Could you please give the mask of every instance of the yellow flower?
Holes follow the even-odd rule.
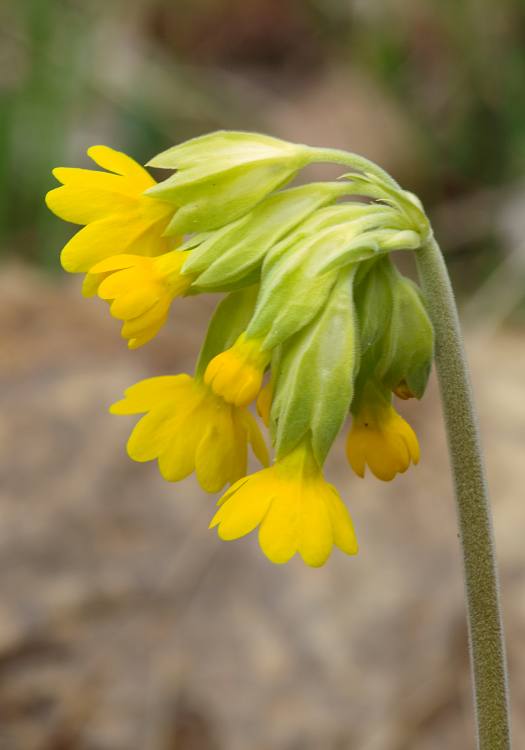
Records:
[[[399,473],[405,472],[411,463],[418,464],[420,453],[418,439],[413,429],[396,411],[389,402],[379,401],[375,403],[365,403],[354,417],[352,427],[348,435],[346,446],[346,453],[351,466],[358,476],[364,477],[366,464],[376,477],[384,481],[390,481]]]
[[[124,399],[112,405],[110,412],[116,414],[134,414],[147,413],[139,421],[133,430],[127,444],[128,455],[135,461],[142,462],[158,459],[159,468],[162,475],[167,481],[180,481],[195,471],[197,478],[203,489],[209,492],[217,492],[227,483],[233,483],[246,474],[247,454],[247,443],[250,442],[254,453],[264,466],[268,464],[267,449],[254,418],[247,410],[234,407],[215,395],[204,383],[185,374],[173,376],[154,377],[139,382],[126,390]]]
[[[248,534],[259,525],[259,543],[265,555],[274,563],[285,563],[298,552],[306,564],[315,567],[323,565],[329,557],[334,544],[347,554],[352,555],[357,553],[358,547],[350,516],[336,489],[325,481],[322,471],[314,457],[309,442],[305,441],[270,467],[238,481],[219,501],[220,507],[211,523],[210,528],[217,526],[219,537],[224,540],[233,540]]]
[[[271,353],[262,349],[260,339],[248,338],[244,332],[231,348],[213,358],[208,365],[204,377],[205,382],[210,385],[215,393],[236,406],[246,406],[256,397],[261,387],[264,372],[271,359]]]
[[[110,171],[104,172],[93,170],[61,167],[53,170],[53,175],[63,185],[47,193],[46,202],[51,211],[66,221],[86,226],[74,235],[62,250],[61,261],[65,270],[71,272],[88,272],[92,266],[117,253],[139,254],[146,256],[155,256],[166,252],[174,246],[174,240],[161,237],[175,211],[174,205],[144,195],[144,191],[157,184],[144,168],[127,155],[102,145],[89,148],[87,153],[95,163]]]
[[[102,261],[91,268],[84,282],[83,292],[86,297],[96,293],[100,298],[111,301],[110,309],[112,316],[123,321],[122,336],[127,339],[129,348],[135,349],[151,340],[165,324],[172,301],[186,292],[191,284],[193,277],[189,275],[182,275],[181,269],[189,254],[175,250],[155,258],[125,254],[113,256]]]

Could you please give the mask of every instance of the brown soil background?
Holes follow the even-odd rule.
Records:
[[[80,299],[77,280],[55,283],[21,266],[4,267],[1,278],[0,351],[1,406],[0,427],[0,747],[10,750],[403,750],[463,750],[474,747],[460,558],[443,430],[434,382],[422,404],[408,404],[403,410],[421,434],[422,464],[390,484],[353,478],[344,462],[341,441],[333,450],[327,472],[348,501],[362,547],[357,559],[337,553],[320,571],[307,569],[297,560],[282,568],[266,562],[252,537],[236,543],[222,543],[206,528],[214,506],[192,479],[175,486],[162,481],[154,464],[132,464],[123,447],[133,420],[109,416],[106,408],[130,384],[151,374],[190,371],[212,302],[191,301],[177,303],[167,332],[136,354],[127,352],[102,304]],[[468,342],[492,494],[509,653],[516,748],[525,742],[525,587],[523,461],[525,443],[524,350],[521,331],[505,330],[489,336],[470,335]]]

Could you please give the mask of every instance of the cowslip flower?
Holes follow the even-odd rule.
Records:
[[[189,254],[176,250],[156,257],[125,254],[112,256],[94,265],[87,274],[83,290],[85,297],[96,293],[100,298],[110,302],[110,311],[112,316],[124,322],[121,333],[123,338],[128,339],[128,345],[130,349],[138,348],[152,339],[165,324],[173,300],[187,292],[192,282],[192,276],[182,274],[181,270]]]
[[[204,380],[213,390],[217,394],[221,396],[227,401],[238,406],[246,406],[255,399],[260,390],[265,370],[271,359],[271,354],[262,347],[260,340],[248,338],[243,332],[232,347],[214,357],[208,365],[205,373]]]
[[[211,524],[222,539],[236,539],[258,528],[261,547],[268,558],[281,564],[298,553],[307,565],[323,565],[335,545],[349,555],[358,551],[350,516],[337,491],[322,477],[325,460],[350,413],[354,417],[346,448],[350,464],[361,477],[367,465],[375,475],[387,481],[419,460],[419,446],[414,431],[392,407],[392,392],[403,398],[423,396],[433,357],[433,332],[419,289],[396,269],[390,258],[396,250],[417,250],[429,237],[430,227],[418,200],[375,166],[353,154],[285,142],[257,134],[217,132],[185,142],[151,159],[150,165],[176,171],[158,184],[130,158],[101,146],[89,150],[91,157],[113,173],[60,169],[55,174],[65,185],[48,193],[48,206],[65,219],[87,224],[61,252],[66,270],[87,272],[83,292],[109,301],[111,314],[123,322],[122,334],[131,349],[148,342],[165,324],[174,298],[211,292],[228,292],[213,315],[193,375],[151,377],[126,390],[125,398],[111,407],[112,413],[141,415],[126,446],[132,460],[157,460],[163,478],[177,482],[194,472],[205,491],[214,492],[230,485]],[[314,161],[333,161],[355,169],[338,180],[282,189],[301,168]],[[269,431],[275,458],[270,468],[266,445],[248,405],[255,399],[259,415]],[[247,478],[247,445],[266,468]]]
[[[347,458],[352,468],[357,475],[364,478],[366,465],[379,480],[390,481],[399,473],[404,473],[411,464],[415,465],[419,462],[420,450],[417,436],[412,428],[397,412],[391,404],[391,400],[379,387],[368,388],[367,394],[354,415],[352,427],[348,434],[346,445]]]
[[[172,237],[168,239],[163,235],[175,211],[173,204],[144,195],[146,191],[157,183],[142,166],[125,154],[103,145],[89,147],[87,152],[91,159],[106,171],[59,167],[53,170],[53,174],[62,186],[49,191],[46,196],[46,203],[52,212],[66,221],[85,226],[72,237],[62,250],[61,261],[63,268],[70,272],[88,272],[94,265],[111,256],[122,253],[149,256],[159,255],[173,248],[177,241]]]
[[[323,565],[329,557],[334,545],[349,555],[357,554],[358,546],[350,516],[336,489],[326,482],[309,442],[305,440],[271,467],[239,481],[231,487],[219,502],[220,506],[209,527],[217,527],[219,537],[224,540],[234,540],[246,535],[259,526],[259,543],[265,555],[274,563],[286,563],[298,552],[306,564],[315,567]]]
[[[124,399],[112,405],[110,409],[112,414],[125,415],[145,413],[133,430],[127,444],[128,455],[135,461],[144,462],[157,459],[160,472],[164,479],[173,482],[180,481],[194,472],[202,488],[208,492],[218,492],[225,484],[235,482],[246,473],[248,441],[256,456],[264,466],[269,462],[266,446],[253,416],[246,410],[235,407],[218,397],[200,380],[184,374],[174,376],[160,376],[141,381],[126,390]]]

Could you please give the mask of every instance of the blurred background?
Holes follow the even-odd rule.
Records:
[[[418,430],[423,450],[421,465],[389,484],[352,477],[338,443],[327,468],[351,509],[362,548],[356,560],[336,553],[321,570],[308,570],[298,561],[276,568],[262,557],[254,538],[224,545],[207,528],[213,504],[190,479],[178,486],[163,483],[154,464],[135,465],[124,456],[130,422],[107,415],[107,407],[131,382],[155,374],[190,370],[214,300],[177,302],[168,330],[143,349],[129,353],[102,303],[79,297],[80,279],[66,277],[58,265],[59,250],[74,230],[48,213],[42,197],[54,184],[51,167],[88,165],[86,147],[103,142],[143,160],[181,140],[218,128],[259,130],[291,140],[351,149],[374,159],[423,199],[444,250],[461,306],[488,464],[508,640],[516,747],[525,743],[525,570],[522,462],[525,445],[525,210],[525,6],[522,1],[426,0],[2,0],[0,7],[0,475],[0,748],[8,750],[460,750],[474,748],[461,570],[445,443],[434,381],[421,404],[403,404],[402,411]]]

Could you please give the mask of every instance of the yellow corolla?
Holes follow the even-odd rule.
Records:
[[[263,466],[268,464],[267,449],[254,418],[247,410],[235,407],[218,397],[201,381],[184,374],[173,376],[154,377],[139,382],[126,390],[124,399],[114,404],[109,410],[114,414],[144,414],[133,430],[127,444],[128,455],[135,461],[143,462],[157,459],[162,476],[169,481],[180,481],[194,471],[203,489],[209,492],[217,492],[227,483],[235,482],[246,473],[248,441]]]
[[[143,167],[128,156],[105,146],[99,145],[89,148],[87,153],[95,163],[108,171],[58,167],[52,173],[62,185],[47,193],[46,202],[51,211],[64,220],[86,226],[75,234],[62,250],[61,261],[65,270],[71,272],[87,272],[97,263],[118,253],[137,254],[147,256],[154,256],[164,253],[173,248],[176,243],[173,238],[166,239],[162,236],[175,211],[174,205],[144,195],[144,191],[157,183]]]
[[[210,385],[214,392],[222,397],[227,401],[238,406],[245,406],[255,399],[261,387],[265,370],[271,359],[271,352],[263,349],[260,340],[255,338],[248,338],[243,332],[232,347],[213,358],[208,365],[204,377],[205,382]]]
[[[399,473],[405,472],[412,463],[417,465],[420,455],[418,439],[413,429],[396,411],[390,403],[381,400],[376,403],[365,403],[354,417],[352,427],[348,435],[346,446],[348,460],[355,473],[360,477],[364,477],[366,464],[376,477],[384,481],[390,481]]]
[[[265,555],[274,563],[286,563],[298,552],[306,564],[315,567],[323,565],[329,557],[334,544],[347,554],[352,555],[357,553],[358,547],[350,515],[335,488],[326,482],[308,441],[305,441],[270,467],[238,481],[219,501],[220,507],[211,523],[209,528],[217,527],[219,537],[224,540],[238,539],[259,527],[259,543]]]
[[[112,256],[94,265],[86,276],[83,288],[84,296],[90,296],[96,293],[102,299],[111,301],[110,309],[112,316],[123,321],[122,336],[127,339],[129,348],[134,349],[150,341],[165,324],[172,301],[186,292],[194,277],[182,275],[181,269],[189,253],[175,250],[155,258],[125,254]]]

